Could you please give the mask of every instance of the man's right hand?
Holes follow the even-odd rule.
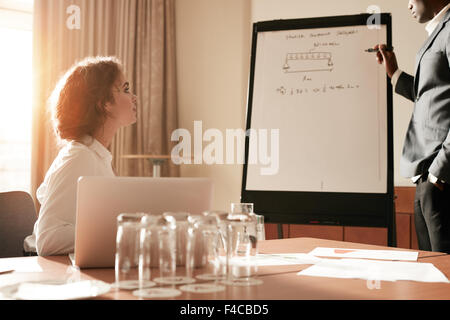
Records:
[[[390,79],[398,68],[397,60],[394,52],[392,51],[386,51],[386,46],[385,44],[375,45],[374,49],[378,50],[376,55],[378,63],[380,64],[384,63],[384,64],[386,68],[386,72]]]

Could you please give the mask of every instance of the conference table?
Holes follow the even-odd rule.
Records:
[[[195,293],[185,292],[173,299],[188,300],[381,300],[450,300],[450,283],[434,283],[410,281],[381,281],[375,288],[368,285],[368,281],[360,279],[346,279],[308,276],[298,276],[298,272],[311,265],[298,265],[262,266],[258,267],[258,278],[264,282],[260,285],[243,287],[227,286],[224,291],[212,293]],[[0,275],[0,287],[27,281],[38,281],[44,279],[64,280],[68,281],[91,280],[98,280],[110,283],[114,283],[114,268],[92,269],[79,269],[72,266],[68,256],[50,256],[48,257],[29,257],[7,258],[0,259],[0,269],[9,268],[14,271]],[[259,253],[307,253],[317,247],[356,249],[397,250],[411,250],[347,242],[310,238],[291,238],[285,239],[260,241]],[[450,279],[450,255],[437,252],[419,251],[417,262],[431,263]],[[98,299],[130,300],[143,299],[134,296],[130,291],[113,289],[108,292],[95,298]],[[202,269],[196,269],[194,273],[200,273]],[[158,274],[157,269],[154,274]]]

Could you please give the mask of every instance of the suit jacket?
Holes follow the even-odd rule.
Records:
[[[450,9],[428,39],[416,56],[415,73],[414,77],[403,72],[396,83],[395,91],[415,103],[414,110],[406,135],[400,166],[401,175],[409,178],[427,172],[450,184],[450,58]]]

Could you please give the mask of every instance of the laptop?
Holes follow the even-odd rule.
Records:
[[[213,185],[212,180],[207,178],[162,178],[140,177],[80,177],[78,181],[76,212],[75,241],[74,253],[71,257],[72,263],[79,268],[105,268],[114,267],[116,246],[117,216],[121,213],[148,212],[154,214],[161,214],[168,211],[173,212],[181,211],[200,215],[203,211],[210,210],[212,205]]]

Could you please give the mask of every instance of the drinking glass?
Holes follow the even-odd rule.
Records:
[[[175,266],[185,266],[185,276],[177,276],[176,273],[171,276],[164,277],[164,279],[155,279],[155,281],[166,284],[182,284],[195,282],[193,275],[195,247],[195,232],[196,232],[193,220],[190,214],[186,212],[166,212],[162,216],[174,222],[174,248],[171,248],[171,252],[174,256],[175,262]],[[161,250],[159,254],[162,254]]]
[[[225,257],[226,253],[220,230],[220,220],[219,216],[220,212],[211,211],[203,212],[203,216],[199,216],[198,220],[201,222],[198,228],[203,249],[202,256],[202,273],[196,276],[198,279],[207,280],[224,280],[226,271]]]
[[[254,212],[254,207],[253,203],[232,203],[230,215],[228,216],[228,220],[235,222],[233,225],[237,233],[234,235],[237,236],[236,242],[238,253],[242,256],[246,255],[248,250],[250,256],[252,257],[256,256],[257,252],[257,218]],[[242,225],[242,228],[239,228],[237,222],[240,221]]]
[[[171,284],[172,279],[176,277],[176,221],[173,217],[169,216],[162,216],[157,219],[155,224],[154,231],[156,233],[158,244],[159,263],[160,277],[153,280],[159,283],[164,283]]]
[[[265,239],[265,229],[264,220],[264,216],[262,215],[255,214],[256,218],[256,224],[257,240],[260,241],[264,241]]]
[[[256,220],[256,230],[257,240],[263,241],[265,238],[264,215],[259,215],[254,212],[254,204],[252,203],[232,203],[231,206],[231,214],[235,215],[240,214],[245,214],[254,215]]]
[[[261,280],[256,279],[257,271],[257,264],[255,259],[257,252],[257,221],[256,217],[253,213],[253,204],[249,203],[232,203],[231,207],[231,211],[226,220],[227,260],[227,279],[224,283],[228,285],[243,285],[248,286],[262,283]]]
[[[154,281],[164,285],[165,284],[173,285],[176,278],[176,222],[174,218],[170,216],[157,215],[152,217],[148,216],[143,218],[141,230],[141,238],[140,275],[141,279],[148,279],[150,275],[150,268],[154,266],[158,262],[160,274]],[[182,292],[172,287],[173,288],[163,287],[151,288],[147,287],[142,287],[138,290],[133,291],[132,294],[140,298],[146,298],[150,299],[159,298],[169,298],[178,296]]]
[[[213,215],[191,215],[195,232],[194,240],[195,244],[194,267],[197,268],[202,268],[197,272],[201,273],[196,276],[197,279],[215,281],[206,283],[182,285],[179,290],[195,293],[210,293],[219,292],[225,290],[224,286],[218,284],[218,280],[222,280],[225,279],[225,275],[221,266],[218,253],[219,244],[221,241],[219,230],[219,221],[217,217]]]
[[[231,203],[231,210],[230,214],[233,215],[241,215],[239,214],[246,215],[253,214],[254,212],[254,204],[252,203]]]
[[[139,288],[149,287],[149,283],[154,285],[154,283],[150,281],[151,275],[151,267],[155,267],[159,265],[159,245],[157,223],[158,225],[158,220],[162,218],[162,216],[158,215],[145,214],[141,220],[140,241],[139,264]]]
[[[115,287],[119,289],[134,289],[139,287],[139,274],[138,270],[139,262],[140,240],[140,236],[141,220],[144,215],[143,213],[123,213],[117,216],[116,252],[115,257]]]
[[[207,249],[206,244],[204,240],[203,231],[205,229],[206,225],[205,217],[201,215],[191,215],[190,218],[191,227],[193,228],[193,232],[192,239],[193,243],[192,248],[193,252],[192,257],[193,261],[192,262],[192,270],[196,268],[200,268],[205,266],[207,261]]]

